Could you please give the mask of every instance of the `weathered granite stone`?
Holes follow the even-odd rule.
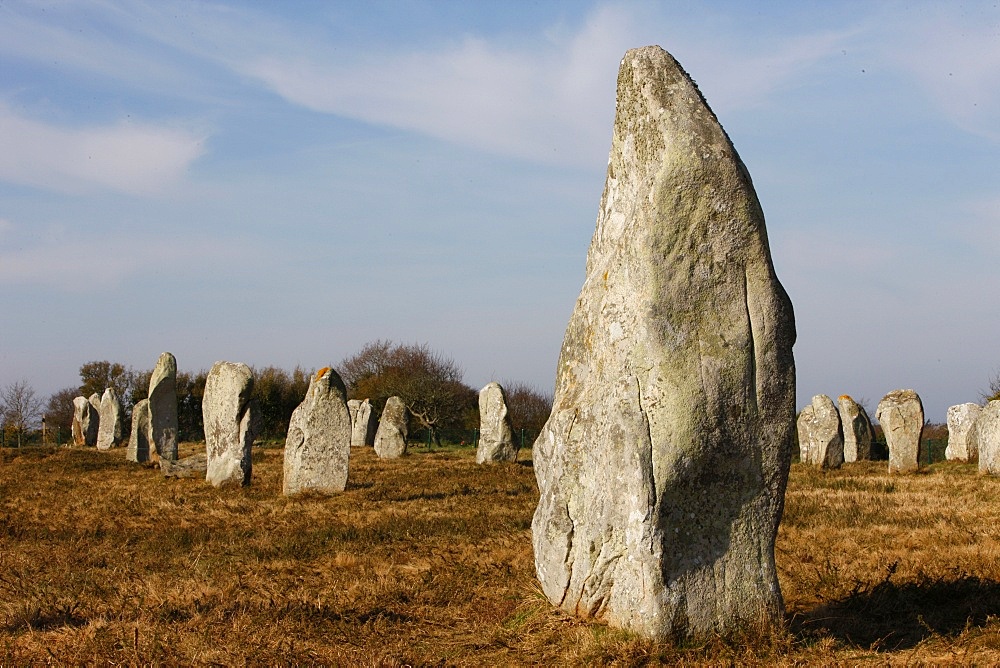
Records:
[[[691,79],[671,56],[657,46],[628,51],[619,69],[616,117],[605,188],[587,260],[586,279],[566,331],[558,365],[553,410],[534,446],[533,458],[540,496],[532,527],[537,576],[548,599],[569,613],[596,617],[648,637],[663,638],[764,631],[783,624],[783,605],[774,563],[774,543],[783,505],[795,425],[794,323],[791,303],[774,274],[761,209],[745,166]]]
[[[889,473],[904,473],[916,471],[919,467],[920,439],[924,423],[924,414],[921,401],[918,395],[911,389],[903,389],[890,392],[879,402],[876,417],[882,427],[889,450]]]
[[[408,410],[402,399],[396,395],[388,399],[380,417],[374,443],[374,448],[377,455],[383,459],[397,458],[403,456],[407,449],[408,423]]]
[[[87,397],[79,396],[74,399],[74,414],[72,427],[73,444],[80,446],[96,446],[99,427],[99,413]]]
[[[1000,401],[993,400],[988,402],[981,412],[975,424],[978,455],[978,469],[980,473],[992,475],[1000,475]]]
[[[290,495],[305,491],[332,493],[343,491],[347,485],[350,453],[351,427],[349,410],[346,401],[346,389],[339,375],[331,368],[323,368],[313,377],[305,398],[292,414],[284,451],[283,494]]]
[[[350,417],[351,427],[353,436],[353,430],[354,426],[357,416],[358,408],[361,404],[361,400],[357,399],[351,399],[347,401],[347,405]]]
[[[251,480],[252,468],[251,449],[258,427],[251,400],[254,378],[251,370],[246,364],[221,361],[214,364],[207,376],[202,404],[207,457],[206,480],[217,487],[232,485],[248,486]]]
[[[101,395],[95,392],[88,398],[89,403],[90,403],[99,416],[100,411],[101,399]]]
[[[168,352],[163,352],[159,358],[150,378],[148,399],[154,448],[160,459],[177,460],[177,451],[178,413],[176,391],[176,377],[177,369],[175,356]]]
[[[96,445],[99,450],[107,450],[121,444],[122,438],[122,419],[123,409],[117,395],[112,388],[107,388],[101,398],[99,416],[99,427]]]
[[[506,396],[502,386],[492,381],[479,391],[480,435],[477,450],[477,463],[500,461],[516,461],[518,449],[513,443],[512,428],[506,402]]]
[[[351,446],[370,446],[374,445],[376,431],[378,424],[376,420],[369,400],[365,399],[359,403],[358,410],[352,425]]]
[[[976,458],[978,453],[976,422],[982,411],[982,407],[974,403],[966,403],[949,407],[947,414],[947,422],[949,434],[945,454],[947,460],[957,460],[966,461]]]
[[[800,445],[800,459],[804,463],[829,469],[840,468],[844,461],[844,439],[839,412],[828,395],[816,395],[811,399],[811,404],[802,411],[797,422],[797,426]]]
[[[848,395],[841,395],[838,400],[838,405],[844,440],[844,461],[848,463],[871,460],[871,444],[874,438],[874,430],[864,408]]]
[[[143,399],[133,407],[130,437],[126,453],[126,460],[139,463],[151,461],[156,450],[150,446],[153,441],[148,399]]]

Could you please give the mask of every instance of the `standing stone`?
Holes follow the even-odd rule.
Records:
[[[797,421],[797,426],[800,445],[800,458],[801,462],[827,469],[838,469],[844,463],[844,435],[838,410],[828,395],[817,395],[812,398],[810,405],[803,409]]]
[[[949,407],[947,414],[947,422],[949,434],[945,454],[947,460],[957,460],[966,461],[976,458],[978,454],[978,447],[976,422],[982,411],[982,407],[974,403],[965,403]]]
[[[163,352],[159,358],[150,378],[148,399],[154,448],[160,458],[173,461],[178,458],[177,449],[178,415],[176,391],[176,375],[177,369],[175,356],[168,352]]]
[[[374,445],[375,439],[375,434],[378,424],[374,418],[372,407],[368,399],[366,399],[359,403],[357,414],[352,424],[351,446],[370,446]]]
[[[347,401],[347,405],[350,417],[350,421],[353,435],[353,430],[357,417],[358,408],[361,404],[361,400],[355,399],[351,399]]]
[[[74,399],[74,413],[72,431],[74,445],[81,446],[96,446],[99,427],[99,414],[87,397],[79,396]]]
[[[588,256],[585,281],[566,331],[558,364],[553,411],[534,445],[533,456],[540,497],[532,525],[536,572],[548,600],[570,613],[599,618],[647,637],[662,638],[767,631],[783,623],[783,604],[774,562],[774,544],[783,505],[795,425],[794,321],[791,303],[776,277],[770,257],[762,211],[744,165],[692,80],[670,55],[657,46],[628,51],[619,67],[616,117],[606,183]]]
[[[252,466],[251,449],[258,427],[251,400],[254,378],[251,370],[245,363],[215,362],[207,376],[202,404],[207,458],[206,480],[217,487],[232,485],[248,486],[251,480]]]
[[[993,400],[988,402],[981,412],[975,424],[976,436],[978,451],[978,472],[993,475],[1000,475],[1000,401]]]
[[[142,399],[133,408],[131,429],[129,441],[126,453],[126,460],[141,463],[151,461],[156,449],[150,446],[153,442],[152,430],[148,399]]]
[[[889,473],[906,473],[915,471],[919,468],[920,440],[924,422],[924,414],[920,398],[912,389],[890,391],[878,404],[876,418],[882,427],[889,450]]]
[[[101,398],[99,416],[99,427],[96,445],[99,450],[107,450],[121,444],[122,438],[122,416],[123,410],[117,395],[112,388],[107,388]]]
[[[331,368],[323,368],[313,377],[305,398],[292,414],[284,450],[283,494],[290,495],[309,490],[324,493],[341,492],[346,488],[350,453],[351,427],[349,410],[346,401],[346,389],[339,375]]]
[[[518,449],[513,443],[512,428],[506,402],[506,396],[502,386],[493,381],[479,391],[480,431],[479,443],[477,449],[477,463],[500,461],[516,461]]]
[[[841,395],[838,400],[840,419],[842,424],[844,443],[844,461],[850,463],[861,461],[871,460],[871,444],[874,438],[874,430],[864,408],[848,395]]]
[[[397,396],[392,396],[387,401],[379,421],[374,443],[375,452],[382,459],[398,458],[405,454],[407,449],[408,423],[408,410],[402,399]]]

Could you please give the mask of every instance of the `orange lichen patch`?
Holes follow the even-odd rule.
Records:
[[[839,398],[841,400],[849,400],[853,401],[853,399],[850,395],[844,394],[845,395],[840,395]]]
[[[603,281],[606,283],[608,279],[608,271],[605,271],[603,275]]]
[[[318,371],[316,375],[316,380],[319,380],[326,373],[330,370],[330,367],[324,367]]]

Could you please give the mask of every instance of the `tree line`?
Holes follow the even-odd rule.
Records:
[[[464,383],[462,369],[453,359],[434,351],[426,344],[396,344],[388,340],[376,340],[334,366],[343,379],[350,399],[368,399],[377,417],[390,396],[399,395],[410,410],[412,431],[417,438],[425,436],[439,444],[447,440],[459,440],[459,434],[471,435],[479,426],[478,390]],[[73,417],[73,399],[78,396],[102,395],[105,389],[112,388],[123,404],[126,429],[130,423],[133,406],[147,396],[152,370],[138,370],[120,363],[103,360],[87,362],[79,368],[80,385],[56,391],[44,402],[24,380],[0,388],[0,412],[8,444],[34,430],[43,418],[54,442],[58,433],[68,436]],[[293,411],[303,399],[315,370],[297,367],[290,372],[274,366],[255,368],[253,396],[261,413],[262,440],[284,440]],[[540,431],[551,410],[551,397],[524,383],[500,381],[506,390],[508,409],[515,433],[530,445]],[[178,438],[183,441],[204,440],[202,401],[208,371],[186,372],[178,370],[176,377],[178,412]]]

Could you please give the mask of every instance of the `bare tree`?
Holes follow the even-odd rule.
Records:
[[[21,446],[22,435],[32,427],[36,425],[42,415],[43,405],[41,399],[37,397],[34,390],[28,382],[22,379],[9,384],[0,391],[0,413],[2,417],[5,431],[16,433],[18,447]]]
[[[521,382],[506,382],[502,384],[505,389],[508,409],[513,429],[519,434],[523,433],[527,441],[533,442],[548,419],[552,409],[552,394],[544,394],[528,384]]]
[[[984,404],[992,400],[1000,399],[1000,370],[995,370],[990,378],[988,388],[980,392],[980,398]]]
[[[415,420],[430,432],[435,442],[440,443],[440,429],[461,425],[466,410],[475,406],[477,392],[462,381],[463,373],[461,368],[454,360],[431,350],[427,344],[394,345],[391,341],[379,340],[368,344],[358,353],[342,361],[338,368],[352,398],[368,398],[379,411],[391,395],[401,397]]]

